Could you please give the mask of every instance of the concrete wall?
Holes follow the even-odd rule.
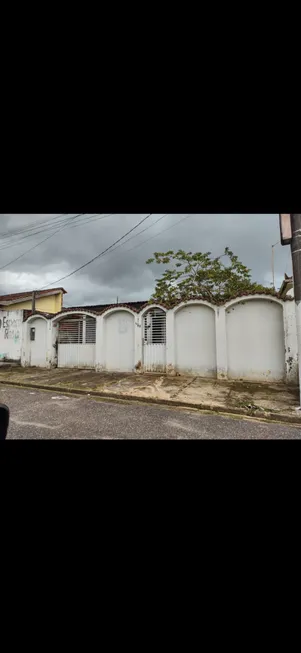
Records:
[[[215,377],[217,373],[216,358],[216,340],[215,317],[215,310],[207,305],[197,304],[190,304],[179,308],[175,313],[174,322],[175,358],[175,367],[177,372],[203,376],[206,377]]]
[[[21,358],[22,343],[23,331],[23,311],[19,310],[14,311],[0,310],[0,361],[7,359],[19,361]]]
[[[266,299],[251,299],[230,305],[226,309],[226,328],[228,371],[228,379],[246,379],[254,381],[268,381],[279,382],[285,380],[285,355],[283,309],[282,305]]]
[[[295,311],[294,301],[283,301],[262,295],[255,295],[233,300],[222,306],[216,306],[204,301],[191,301],[166,311],[166,372],[214,377],[221,379],[239,379],[270,382],[285,381],[292,384],[298,382],[298,366]],[[95,369],[111,371],[144,371],[143,360],[143,317],[148,308],[137,314],[129,309],[115,307],[96,317]],[[57,365],[57,354],[55,346],[57,327],[57,317],[47,321],[46,352],[46,366]],[[30,353],[29,332],[30,320],[38,318],[29,318],[25,325],[23,338],[24,342],[22,364],[26,365],[30,364]],[[80,359],[79,364],[85,366],[86,361]],[[91,366],[90,352],[88,362]]]

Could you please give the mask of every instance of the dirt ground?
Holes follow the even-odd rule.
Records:
[[[276,419],[281,417],[281,421],[288,421],[301,422],[301,411],[296,410],[299,405],[299,389],[285,384],[260,384],[248,382],[224,381],[188,376],[172,376],[155,373],[138,374],[97,372],[93,370],[65,369],[52,369],[9,367],[0,367],[0,382],[6,384],[23,385],[29,387],[40,387],[65,391],[112,397],[130,398],[161,403],[191,406],[223,412],[253,415]]]

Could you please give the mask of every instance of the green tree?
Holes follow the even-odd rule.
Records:
[[[243,265],[227,246],[221,256],[213,258],[210,252],[203,253],[199,252],[193,254],[180,249],[176,252],[171,250],[164,253],[156,251],[151,259],[146,260],[147,264],[155,263],[170,265],[156,281],[156,287],[151,300],[171,306],[180,301],[186,301],[200,296],[209,301],[219,303],[228,300],[241,292],[272,292],[260,284],[252,282],[250,269]]]

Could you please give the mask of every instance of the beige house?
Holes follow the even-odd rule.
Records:
[[[61,311],[63,307],[63,296],[67,292],[62,288],[55,288],[51,289],[47,289],[42,291],[36,291],[35,302],[35,311],[44,312],[50,314],[55,314]],[[0,296],[0,310],[7,311],[28,310],[32,309],[33,290],[29,292],[25,292],[9,294]]]

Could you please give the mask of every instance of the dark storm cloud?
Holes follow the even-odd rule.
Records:
[[[151,228],[96,261],[75,275],[58,283],[68,291],[65,303],[69,305],[114,302],[118,296],[120,301],[148,299],[154,287],[155,279],[160,273],[160,267],[155,265],[148,266],[144,263],[154,252],[180,248],[191,251],[211,251],[214,256],[221,255],[226,245],[252,270],[253,279],[268,286],[271,284],[271,245],[279,240],[278,215],[187,215],[168,215]],[[0,272],[0,293],[5,293],[45,286],[78,267],[113,243],[142,219],[146,215],[113,215],[102,220],[96,220],[80,227],[63,230]],[[10,241],[0,238],[0,268],[48,236],[50,231],[20,240],[15,246],[11,245],[26,234],[21,234]],[[30,223],[37,224],[37,229],[49,219],[49,215],[1,215],[0,234],[24,227]],[[280,285],[285,271],[291,273],[289,248],[276,245],[275,250],[275,271],[276,287]],[[137,232],[155,223],[162,214],[152,216],[138,228]],[[6,244],[10,244],[10,248],[2,249]],[[145,240],[150,241],[136,247]],[[135,231],[126,238],[136,235]]]

